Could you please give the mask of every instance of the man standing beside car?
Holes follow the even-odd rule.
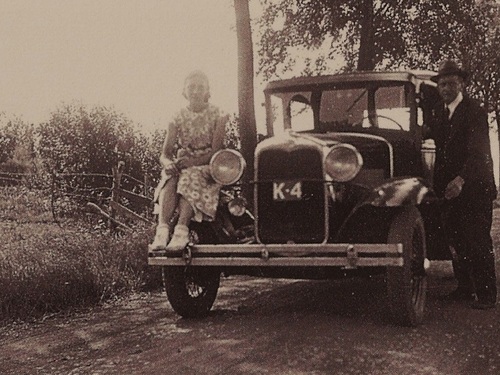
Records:
[[[435,82],[442,100],[435,109],[435,118],[430,130],[436,145],[436,159],[434,175],[434,187],[437,195],[445,199],[445,227],[450,245],[455,249],[454,273],[458,283],[457,289],[448,296],[449,299],[471,301],[471,307],[478,309],[495,308],[497,291],[496,284],[495,262],[491,234],[493,201],[497,194],[494,178],[492,159],[491,155],[487,114],[477,103],[463,94],[468,73],[460,68],[454,61],[447,60],[442,63],[436,76],[430,78]]]

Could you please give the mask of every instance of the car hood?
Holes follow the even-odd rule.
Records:
[[[307,149],[315,150],[326,155],[331,147],[340,143],[345,143],[354,146],[360,153],[363,159],[363,169],[381,170],[386,177],[392,177],[394,173],[393,156],[393,147],[390,142],[381,136],[359,133],[346,133],[342,132],[317,134],[307,133],[288,132],[282,135],[269,138],[258,144],[256,151],[257,155],[261,153],[273,150],[278,151],[292,152],[299,149]]]
[[[382,146],[391,148],[390,142],[386,139],[380,136],[361,133],[349,133],[341,132],[318,134],[307,133],[287,132],[282,135],[269,138],[261,142],[257,147],[258,150],[270,148],[276,149],[291,150],[298,147],[321,147],[330,148],[336,144],[343,143],[351,144],[359,150],[363,150],[367,151],[371,150],[375,151]]]

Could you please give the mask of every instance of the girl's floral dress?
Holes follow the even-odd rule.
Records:
[[[208,103],[206,108],[199,112],[194,112],[187,108],[183,108],[172,120],[176,127],[178,136],[177,143],[178,148],[177,153],[177,158],[188,156],[192,156],[197,157],[207,153],[211,152],[212,141],[217,122],[223,115],[218,107]],[[177,192],[189,202],[194,211],[194,215],[193,220],[200,222],[203,220],[211,221],[215,218],[221,185],[217,184],[212,178],[210,174],[208,165],[194,166],[181,170],[177,187]],[[170,177],[164,172],[162,172],[162,178],[157,189],[157,194]]]

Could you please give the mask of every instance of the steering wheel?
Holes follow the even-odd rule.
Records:
[[[399,127],[399,129],[404,130],[403,126],[398,122],[392,118],[384,115],[380,115],[376,114],[378,115],[369,116],[365,116],[360,120],[356,122],[351,126],[355,127],[362,126],[364,120],[376,117],[377,119],[380,118],[388,119]]]

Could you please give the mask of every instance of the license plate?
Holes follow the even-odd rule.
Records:
[[[302,199],[302,181],[273,181],[273,201],[296,201]]]

